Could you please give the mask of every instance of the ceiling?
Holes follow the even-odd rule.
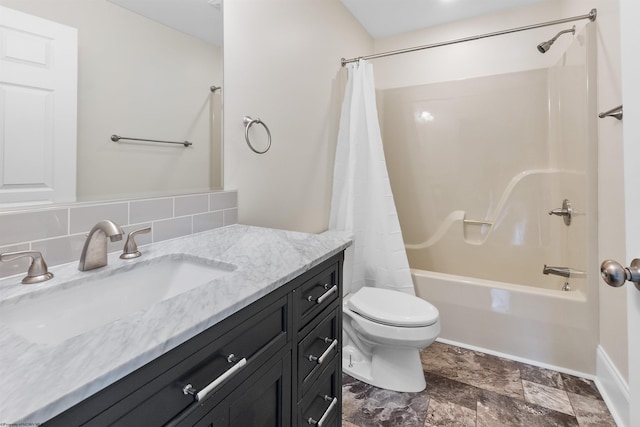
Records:
[[[344,5],[368,32],[373,38],[381,38],[450,22],[528,5],[546,0],[340,0]],[[108,0],[114,3],[175,29],[206,41],[217,46],[222,46],[223,39],[221,0]]]
[[[381,38],[464,19],[528,5],[547,0],[341,0],[344,5],[368,32],[374,38]]]
[[[222,46],[223,33],[221,4],[223,0],[109,0],[109,1],[167,26],[195,37],[217,46]]]

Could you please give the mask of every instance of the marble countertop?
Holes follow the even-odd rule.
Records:
[[[50,281],[35,285],[20,285],[20,277],[13,276],[0,281],[0,309],[43,292],[51,292],[69,286],[90,285],[92,280],[112,274],[116,270],[132,264],[148,262],[156,258],[173,254],[183,254],[236,265],[235,270],[208,283],[115,321],[55,344],[37,344],[28,341],[0,322],[0,424],[25,423],[41,423],[60,413],[281,286],[350,245],[349,237],[339,233],[327,232],[317,235],[239,225],[233,225],[194,235],[141,247],[142,257],[132,260],[121,260],[118,253],[109,254],[109,266],[85,272],[77,271],[77,262],[50,269],[56,276]]]

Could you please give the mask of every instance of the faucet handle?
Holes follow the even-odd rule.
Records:
[[[135,241],[135,237],[139,234],[149,233],[151,231],[151,227],[146,227],[141,229],[136,230],[129,233],[123,249],[123,252],[120,256],[121,259],[130,259],[135,258],[141,256],[141,252],[138,250],[137,245]]]
[[[41,253],[38,251],[19,251],[17,252],[8,252],[0,254],[0,261],[5,262],[12,261],[19,258],[30,257],[32,260],[26,276],[22,279],[21,283],[26,284],[31,284],[43,282],[53,278],[53,273],[48,272],[48,268]]]
[[[549,211],[548,215],[555,215],[564,217],[564,222],[568,227],[571,223],[573,213],[574,215],[573,209],[571,203],[567,198],[563,200],[562,208],[552,209],[554,210]]]

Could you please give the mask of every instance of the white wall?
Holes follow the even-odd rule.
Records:
[[[623,157],[622,123],[612,118],[598,120],[599,147],[598,158],[598,260],[615,259],[621,262],[626,259],[625,252],[625,237]],[[598,9],[597,27],[598,53],[598,112],[605,111],[622,104],[620,68],[620,8],[618,0],[595,0],[586,2],[579,0],[564,0],[563,7],[565,14],[585,13],[584,10],[593,7]],[[626,305],[626,292],[622,289],[613,289],[599,280],[599,312],[600,344],[626,382],[628,379],[627,312]]]
[[[0,0],[1,5],[64,24],[78,29],[79,53],[77,187],[78,201],[209,190],[211,178],[209,170],[211,137],[210,122],[211,85],[221,85],[221,49],[154,22],[104,0]],[[115,143],[109,139],[112,134],[144,138],[171,140],[190,140],[195,144],[188,149],[178,145],[152,146],[148,144]]]
[[[340,68],[340,58],[370,54],[374,43],[370,37],[338,0],[232,0],[224,4],[225,76],[224,112],[225,154],[225,188],[238,189],[240,223],[311,232],[323,231],[327,227],[339,111],[343,93],[344,70]],[[269,126],[273,139],[271,149],[264,155],[254,154],[245,144],[242,118],[247,115],[260,118]],[[264,144],[265,133],[256,125],[252,130],[256,145]]]

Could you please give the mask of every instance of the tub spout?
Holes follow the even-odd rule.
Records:
[[[571,274],[571,270],[567,267],[561,267],[547,266],[545,263],[543,270],[543,274],[548,275],[550,274],[564,277],[568,278]]]

